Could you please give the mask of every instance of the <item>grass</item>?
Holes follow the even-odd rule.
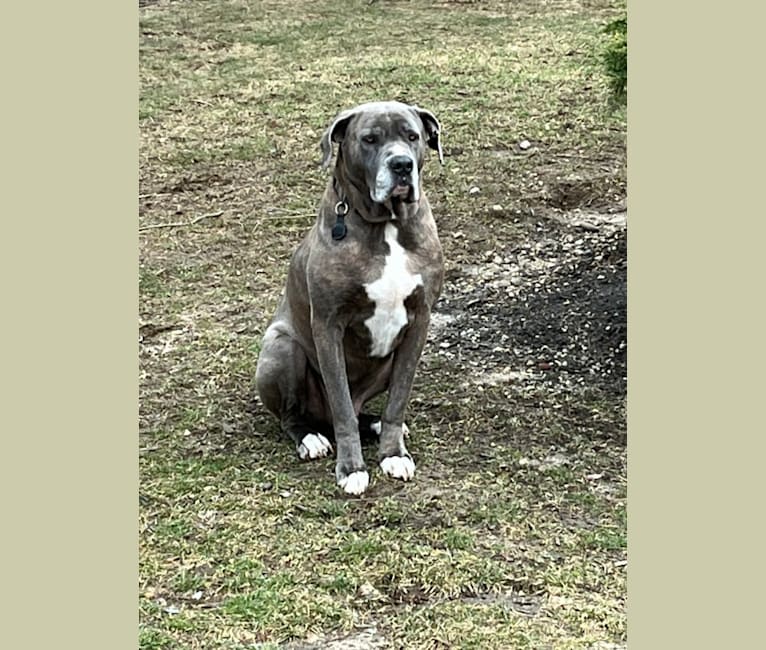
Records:
[[[373,469],[371,489],[362,499],[346,499],[334,487],[332,459],[300,464],[274,421],[251,397],[259,340],[278,299],[291,250],[312,222],[316,200],[328,176],[317,168],[319,135],[340,108],[372,98],[400,98],[432,109],[443,122],[447,165],[427,164],[426,181],[442,236],[449,271],[491,257],[494,249],[530,237],[547,209],[546,188],[573,175],[583,178],[606,204],[625,196],[625,108],[610,103],[610,84],[603,68],[604,26],[624,13],[624,1],[539,2],[303,1],[193,0],[150,4],[140,10],[140,225],[175,223],[223,209],[225,215],[190,226],[147,230],[140,234],[140,318],[148,333],[141,342],[139,648],[242,649],[298,642],[323,647],[325,640],[375,627],[386,648],[586,648],[626,642],[624,405],[596,392],[552,396],[542,385],[531,395],[510,383],[467,394],[460,365],[423,358],[409,416],[418,475],[410,485],[395,484]],[[517,217],[498,220],[488,208],[496,203]],[[515,143],[532,141],[537,152],[520,156]],[[482,188],[477,199],[466,192],[473,184]],[[363,450],[373,468],[375,448]]]

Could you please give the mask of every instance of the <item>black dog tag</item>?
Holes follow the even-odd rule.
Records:
[[[344,222],[344,217],[338,214],[337,220],[331,231],[332,238],[337,241],[342,240],[346,236],[347,232],[347,228]]]

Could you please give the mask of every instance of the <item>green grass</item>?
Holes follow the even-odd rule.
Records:
[[[139,277],[139,291],[142,296],[152,296],[161,297],[167,292],[164,286],[160,275],[148,270],[141,270]]]
[[[139,650],[161,650],[173,647],[174,643],[173,639],[165,633],[159,630],[150,628],[148,629],[141,629],[139,633]]]
[[[596,392],[563,396],[564,410],[549,408],[553,398],[542,389],[531,395],[514,385],[486,387],[480,395],[464,390],[465,368],[423,358],[409,415],[417,474],[406,486],[380,476],[374,445],[363,448],[373,483],[362,499],[348,499],[335,489],[332,458],[301,464],[271,416],[253,401],[253,378],[261,335],[277,303],[291,251],[309,225],[327,174],[318,169],[318,138],[340,108],[373,98],[399,98],[433,110],[443,122],[447,165],[428,161],[424,175],[440,229],[449,270],[478,263],[496,248],[534,236],[536,219],[546,211],[543,187],[573,173],[585,177],[606,201],[625,194],[625,107],[614,107],[601,53],[609,40],[602,27],[625,13],[624,2],[521,2],[323,1],[188,0],[140,9],[140,225],[175,223],[223,210],[225,215],[189,226],[145,230],[140,235],[140,319],[160,329],[141,344],[139,647],[143,650],[170,648],[217,650],[272,648],[291,640],[321,648],[328,640],[374,626],[388,648],[571,649],[626,642],[625,446],[623,406]],[[517,210],[529,220],[497,219],[487,207],[496,202]],[[535,142],[536,154],[519,156],[515,147],[522,138]],[[466,195],[472,184],[481,186],[480,200]]]

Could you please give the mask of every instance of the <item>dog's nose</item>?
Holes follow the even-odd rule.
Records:
[[[402,175],[412,173],[413,165],[413,161],[409,156],[403,155],[392,156],[388,163],[390,168],[395,174]]]

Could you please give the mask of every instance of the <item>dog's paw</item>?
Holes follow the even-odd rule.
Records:
[[[391,477],[405,481],[409,480],[414,476],[415,470],[415,463],[409,456],[391,456],[385,458],[380,462],[380,466],[383,472]]]
[[[370,429],[375,435],[380,436],[382,429],[382,425],[381,420],[377,420],[370,425]],[[406,423],[403,423],[402,428],[402,432],[404,437],[409,437],[410,431]]]
[[[316,434],[310,433],[305,436],[297,448],[299,457],[303,460],[320,458],[326,456],[332,452],[332,446],[326,437],[318,433]]]
[[[338,484],[347,494],[356,495],[362,494],[367,488],[369,484],[369,473],[363,470],[354,472],[338,480]]]

